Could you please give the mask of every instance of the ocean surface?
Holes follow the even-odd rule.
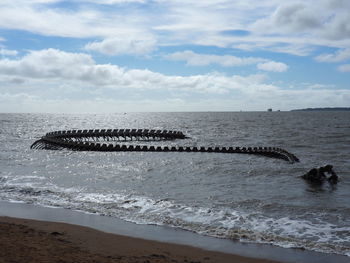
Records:
[[[41,206],[60,207],[114,217],[139,224],[163,225],[188,230],[204,235],[247,242],[264,243],[290,248],[296,248],[350,256],[350,112],[228,112],[224,113],[137,113],[96,115],[40,114],[0,114],[0,200],[25,202]],[[180,130],[191,138],[183,140],[147,142],[141,144],[176,146],[263,146],[284,148],[297,156],[301,162],[292,164],[285,161],[259,156],[236,154],[208,153],[106,152],[83,152],[43,150],[31,150],[30,145],[48,131],[78,129],[120,129],[124,128]],[[299,177],[312,168],[320,166],[331,163],[340,178],[338,185],[331,185],[327,182],[317,186],[309,184]]]

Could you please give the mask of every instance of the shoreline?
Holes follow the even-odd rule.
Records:
[[[73,225],[65,223],[59,223],[7,217],[0,217],[0,246],[1,244],[0,259],[1,262],[89,262],[157,262],[161,263],[172,262],[174,263],[179,262],[213,263],[218,262],[227,263],[231,262],[252,263],[278,263],[275,261],[260,259],[254,259],[231,254],[227,254],[219,252],[208,251],[193,247],[147,240],[112,234],[77,225]]]
[[[45,233],[38,239],[50,240],[55,244],[55,238],[66,240],[67,244],[82,245],[82,251],[90,251],[94,255],[119,257],[128,251],[133,250],[135,255],[128,254],[123,260],[131,260],[131,262],[185,262],[185,256],[189,262],[288,262],[349,262],[349,258],[345,256],[327,254],[297,249],[280,248],[274,246],[259,244],[246,244],[241,242],[202,236],[191,232],[161,226],[139,225],[114,218],[79,212],[61,208],[53,208],[36,206],[28,204],[0,201],[0,225],[7,222],[15,229],[17,236],[21,236],[20,225],[24,226],[37,236],[41,232]],[[101,246],[101,253],[93,249],[96,244],[91,247],[95,240],[105,240],[105,245]],[[130,245],[125,247],[123,251],[113,252],[115,248],[125,243]],[[168,253],[160,253],[158,247],[162,247]],[[117,246],[108,245],[110,238]],[[86,233],[85,237],[79,236],[79,232]],[[148,249],[146,255],[143,251],[145,246]],[[72,246],[67,246],[68,251],[72,251]],[[135,261],[136,254],[140,257],[137,259],[142,261]],[[52,237],[51,233],[60,233]],[[9,239],[9,243],[18,241]],[[132,247],[138,243],[136,250]],[[180,256],[176,251],[182,251]],[[160,258],[153,255],[161,255]],[[104,251],[108,246],[109,250]],[[153,253],[150,251],[158,251]]]

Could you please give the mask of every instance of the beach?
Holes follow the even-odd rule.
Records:
[[[150,113],[83,115],[37,114],[0,114],[0,140],[3,146],[0,152],[0,216],[79,225],[108,233],[164,243],[177,244],[244,257],[282,262],[349,262],[350,251],[349,160],[349,126],[345,124],[349,118],[348,112],[277,112],[273,114],[266,112],[224,112],[220,113]],[[172,140],[130,140],[120,139],[108,143],[138,144],[149,147],[234,147],[274,146],[283,148],[294,154],[301,160],[297,163],[261,156],[208,152],[105,152],[58,150],[36,150],[29,147],[47,132],[76,129],[126,128],[182,131],[189,138]],[[331,164],[341,180],[336,186],[326,183],[315,186],[304,181],[300,176],[314,167],[318,167]],[[154,251],[146,255],[160,254]],[[203,257],[191,261],[203,261]]]
[[[258,262],[271,263],[276,261],[261,259],[254,259],[236,255],[204,250],[197,248],[188,246],[152,241],[98,231],[91,228],[71,224],[5,217],[0,217],[0,262],[87,262],[157,262],[161,263],[172,262],[204,262],[208,263],[213,262],[234,262],[251,263]]]
[[[280,262],[291,263],[295,262],[320,263],[336,262],[341,263],[349,262],[347,257],[313,252],[301,249],[288,249],[262,244],[247,244],[231,240],[206,237],[187,231],[174,229],[162,226],[142,225],[130,223],[114,218],[65,209],[49,207],[41,207],[23,203],[0,201],[0,263],[7,262],[152,262],[201,262],[205,263],[216,262]]]
[[[146,0],[0,0],[0,262],[219,262],[350,263],[350,0],[301,1],[249,0],[172,1]]]

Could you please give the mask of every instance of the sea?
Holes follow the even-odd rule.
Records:
[[[0,200],[27,203],[39,206],[57,207],[117,218],[138,224],[159,225],[190,231],[202,235],[250,243],[262,243],[280,247],[301,249],[350,256],[350,112],[321,112],[238,112],[148,113],[82,114],[0,114]],[[37,150],[29,149],[32,143],[49,131],[79,129],[128,129],[180,130],[189,138],[182,140],[133,142],[146,145],[169,146],[280,147],[294,154],[300,159],[300,163],[290,163],[283,160],[245,154],[166,152],[90,152],[63,150]],[[326,183],[319,185],[310,184],[299,177],[311,169],[331,163],[340,179],[337,185]]]

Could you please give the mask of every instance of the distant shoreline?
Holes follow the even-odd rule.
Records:
[[[326,107],[324,108],[312,108],[296,109],[290,111],[350,111],[350,107]]]

